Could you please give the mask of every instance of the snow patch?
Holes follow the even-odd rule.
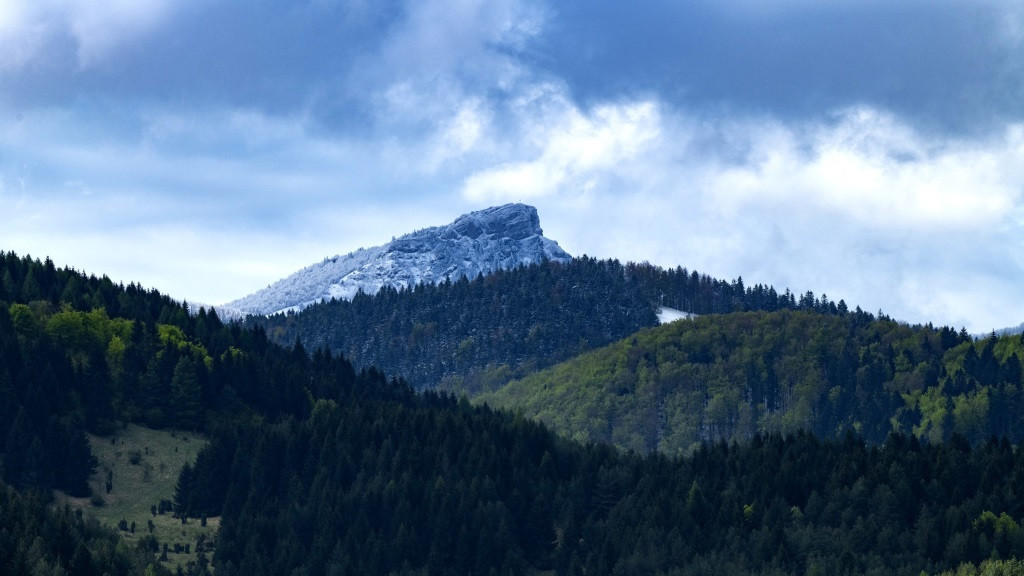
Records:
[[[350,299],[359,291],[375,295],[382,287],[407,288],[423,283],[439,283],[449,278],[454,282],[463,277],[474,278],[478,275],[548,260],[566,262],[572,258],[556,242],[544,237],[535,207],[519,204],[508,204],[463,215],[450,224],[417,231],[398,238],[387,244],[325,259],[246,297],[231,302],[224,306],[247,313],[265,315],[284,310],[297,310],[329,298]]]
[[[665,324],[681,320],[694,318],[698,315],[667,307],[661,307],[658,312],[657,316],[660,324]]]

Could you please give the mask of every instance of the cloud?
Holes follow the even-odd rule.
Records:
[[[1018,290],[1024,271],[1024,123],[1009,125],[1000,133],[981,138],[937,137],[888,112],[865,106],[842,109],[816,121],[786,122],[764,115],[716,117],[676,110],[653,98],[608,103],[585,110],[566,98],[564,91],[549,85],[525,92],[514,129],[488,132],[491,165],[481,162],[463,178],[460,193],[473,206],[520,200],[537,203],[547,232],[571,252],[685,266],[725,278],[737,277],[803,292],[808,289],[910,321],[944,323],[979,330],[1014,324],[1024,313]]]
[[[584,194],[598,186],[606,174],[615,172],[625,164],[635,159],[647,146],[658,138],[660,121],[658,107],[653,101],[602,105],[585,114],[554,90],[539,89],[540,97],[545,101],[537,103],[537,98],[530,98],[518,106],[525,146],[534,150],[516,150],[517,155],[533,157],[525,161],[509,162],[469,175],[462,188],[462,195],[473,202],[499,202],[534,198],[559,193]]]
[[[57,46],[64,39],[69,39],[74,43],[78,66],[83,69],[97,65],[109,54],[120,46],[149,31],[173,11],[181,8],[181,3],[168,0],[113,0],[102,2],[87,0],[6,0],[0,11],[0,71],[21,68],[36,60],[51,59]]]
[[[20,68],[36,56],[49,33],[49,25],[33,7],[32,2],[22,2],[13,0],[0,5],[0,72]]]
[[[441,122],[432,138],[422,164],[423,169],[428,172],[434,172],[443,164],[461,159],[471,153],[481,145],[484,133],[493,120],[490,109],[479,98],[468,98]]]
[[[142,35],[163,19],[173,10],[180,7],[180,3],[167,0],[107,0],[100,3],[88,0],[78,0],[69,3],[68,22],[70,30],[78,45],[78,59],[80,67],[87,67],[97,64],[110,52],[137,35]]]
[[[882,308],[898,318],[918,322],[932,321],[983,330],[1011,324],[1024,313],[1019,296],[1020,279],[1024,276],[1024,246],[1020,215],[1024,210],[1023,125],[1015,125],[984,141],[936,141],[877,111],[858,109],[843,114],[840,121],[796,129],[772,123],[750,122],[745,162],[704,160],[704,167],[692,169],[700,194],[700,211],[685,219],[698,230],[687,239],[708,247],[708,254],[696,253],[691,264],[799,290],[812,289],[873,309]]]
[[[393,77],[409,78],[459,73],[490,77],[493,72],[485,66],[503,52],[520,49],[543,30],[544,10],[524,0],[501,0],[493,3],[480,0],[427,0],[408,4],[406,16],[400,25],[392,29],[380,52],[374,60],[380,73]]]
[[[560,77],[582,101],[620,99],[651,91],[661,94],[665,104],[681,108],[714,110],[721,114],[771,114],[790,122],[819,117],[837,109],[862,105],[895,113],[924,130],[960,134],[999,131],[1003,122],[1024,120],[1019,103],[1024,97],[1024,69],[1020,57],[1021,3],[996,1],[812,2],[795,1],[722,3],[709,0],[683,3],[656,0],[639,6],[620,3],[564,2],[537,45],[536,65]]]
[[[754,161],[738,167],[721,167],[708,175],[707,189],[721,190],[731,203],[756,201],[757,197],[774,196],[778,199],[812,205],[854,219],[867,230],[912,229],[966,232],[999,224],[1019,201],[1023,171],[1019,166],[1024,152],[1021,125],[1010,126],[1004,133],[985,142],[953,140],[942,142],[916,134],[891,116],[865,107],[841,112],[838,124],[813,126],[802,135],[780,126],[759,129],[756,124],[750,128],[756,139],[749,159]]]
[[[538,205],[545,231],[572,253],[685,266],[721,277],[814,291],[906,319],[963,325],[979,330],[1021,323],[1024,238],[1024,76],[1021,2],[803,2],[682,3],[657,0],[641,5],[577,1],[501,0],[342,2],[220,2],[15,0],[0,4],[0,184],[0,247],[44,255],[78,266],[149,282],[189,300],[228,301],[325,256],[387,241],[393,235],[435,224],[493,203],[523,200]]]

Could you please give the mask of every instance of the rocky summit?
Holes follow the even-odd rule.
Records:
[[[248,314],[265,315],[283,311],[300,309],[310,304],[329,298],[350,299],[359,292],[375,293],[385,286],[400,288],[413,286],[419,283],[437,283],[449,278],[454,281],[464,276],[471,278],[497,270],[548,260],[567,261],[571,258],[556,242],[544,237],[536,208],[522,204],[508,204],[462,215],[450,224],[417,231],[398,238],[387,244],[325,259],[320,263],[309,266],[250,295],[227,304],[222,308]]]

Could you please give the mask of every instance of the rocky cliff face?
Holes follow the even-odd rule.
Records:
[[[323,299],[338,298],[350,299],[359,291],[375,293],[385,286],[399,288],[413,286],[421,282],[436,283],[451,277],[453,281],[465,276],[471,278],[499,269],[548,260],[566,261],[571,258],[556,242],[544,237],[535,207],[520,204],[509,204],[463,215],[450,224],[426,229],[402,236],[385,245],[330,258],[299,271],[253,294],[226,304],[224,308],[255,314],[268,314],[291,309],[298,309]]]

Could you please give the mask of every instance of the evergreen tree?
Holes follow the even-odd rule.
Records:
[[[173,372],[170,388],[170,404],[176,428],[195,429],[200,428],[202,419],[201,396],[201,388],[197,368],[193,360],[187,357],[183,357],[178,360]]]

